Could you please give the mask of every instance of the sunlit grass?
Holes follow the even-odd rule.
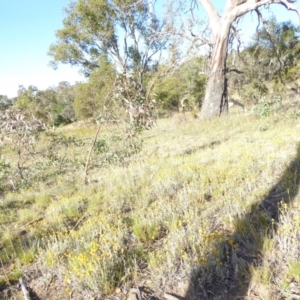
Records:
[[[188,282],[194,275],[203,286],[211,286],[216,279],[220,282],[228,280],[226,272],[234,266],[240,270],[232,270],[234,280],[252,292],[264,299],[270,299],[281,290],[300,277],[298,263],[300,244],[297,234],[300,230],[299,211],[299,197],[295,198],[291,208],[283,203],[280,207],[280,218],[277,224],[272,224],[270,219],[262,213],[250,215],[278,181],[296,154],[299,141],[299,122],[294,119],[257,118],[252,115],[237,115],[210,121],[198,121],[176,124],[168,119],[159,121],[154,129],[143,134],[144,145],[142,151],[128,158],[128,164],[90,169],[91,184],[83,185],[83,169],[78,167],[67,173],[61,173],[42,182],[37,181],[34,187],[8,193],[0,204],[0,257],[12,265],[16,259],[21,265],[37,264],[43,272],[54,271],[65,287],[67,300],[71,292],[78,293],[83,290],[91,296],[103,297],[122,285],[128,287],[133,283],[146,278],[154,289],[163,284],[165,288],[176,285],[178,279]],[[78,139],[92,138],[95,130],[94,126],[82,128],[74,125],[59,129],[69,136],[74,136]],[[70,146],[68,150],[71,156],[83,159],[90,149],[88,143],[80,148]],[[260,265],[247,266],[239,254],[261,257]],[[294,188],[296,175],[291,173],[283,183],[286,189]],[[0,282],[3,286],[10,275],[9,267]],[[248,285],[242,281],[243,276],[252,282]],[[10,250],[14,255],[5,255]]]

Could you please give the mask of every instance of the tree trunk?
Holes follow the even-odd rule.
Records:
[[[216,9],[210,0],[198,0],[208,14],[210,26],[214,39],[213,43],[214,47],[212,56],[211,69],[200,116],[200,118],[213,118],[219,116],[223,113],[228,111],[227,79],[226,76],[226,62],[228,46],[228,40],[231,26],[234,21],[235,20],[248,12],[255,10],[264,5],[275,3],[283,5],[286,9],[294,11],[300,16],[300,10],[293,5],[294,0],[229,0],[225,1],[225,9],[222,17],[220,17]]]
[[[203,102],[201,111],[200,118],[206,118],[210,119],[219,116],[224,113],[228,113],[228,101],[226,69],[226,59],[227,57],[228,39],[230,25],[228,29],[218,33],[214,47],[211,63],[211,69],[206,89],[205,97]]]

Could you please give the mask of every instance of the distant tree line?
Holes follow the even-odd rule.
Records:
[[[177,44],[178,40],[170,33],[172,28],[163,20],[159,20],[150,8],[148,1],[111,2],[98,6],[96,1],[72,3],[66,10],[67,16],[64,22],[64,28],[57,32],[58,42],[50,47],[50,54],[53,58],[53,64],[60,62],[79,65],[87,77],[87,81],[72,85],[67,82],[60,82],[56,87],[40,90],[34,86],[20,86],[17,97],[10,99],[4,95],[0,95],[0,111],[9,107],[20,109],[29,113],[51,125],[57,126],[70,123],[76,120],[96,119],[104,112],[110,111],[115,120],[121,116],[128,119],[130,109],[141,110],[147,116],[154,104],[159,117],[169,116],[176,112],[199,110],[205,98],[211,63],[210,53],[200,55],[196,53],[187,55]],[[278,23],[274,18],[264,22],[264,26],[260,26],[249,44],[243,49],[231,49],[227,58],[228,73],[226,78],[229,89],[229,96],[233,95],[246,104],[252,105],[258,102],[262,96],[270,94],[300,93],[300,76],[299,59],[300,53],[299,28],[290,22]]]

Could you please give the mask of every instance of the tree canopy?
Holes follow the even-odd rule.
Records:
[[[212,33],[211,40],[207,42],[213,48],[211,58],[211,67],[206,92],[201,111],[201,118],[214,118],[228,111],[228,92],[227,88],[228,80],[228,69],[226,63],[228,51],[229,40],[231,33],[236,34],[236,29],[233,23],[247,13],[254,11],[257,13],[259,20],[264,20],[259,8],[265,5],[279,4],[289,10],[294,11],[300,16],[299,9],[293,4],[297,1],[291,0],[263,0],[259,1],[245,0],[240,1],[232,0],[228,0],[226,1],[222,15],[219,14],[215,6],[210,0],[198,0],[203,7],[208,17],[210,28]]]
[[[226,64],[231,38],[237,35],[236,21],[245,14],[252,11],[256,12],[259,20],[264,20],[260,8],[265,5],[278,4],[299,14],[299,11],[292,0],[267,0],[257,1],[247,0],[241,1],[227,0],[222,15],[218,13],[214,4],[207,0],[197,0],[207,13],[211,35],[207,34],[207,26],[196,18],[196,1],[191,1],[190,9],[184,12],[179,9],[172,15],[171,7],[180,6],[181,1],[172,0],[171,2],[168,20],[155,13],[155,1],[146,0],[138,1],[130,0],[126,1],[110,0],[78,0],[71,3],[65,10],[66,16],[63,22],[63,28],[56,32],[57,42],[50,47],[49,53],[53,59],[52,63],[55,65],[60,62],[80,66],[81,70],[87,77],[100,67],[102,56],[114,66],[116,74],[123,74],[123,79],[119,80],[117,86],[123,81],[123,93],[120,89],[114,94],[122,95],[124,105],[129,110],[137,110],[140,105],[149,101],[149,89],[153,89],[153,84],[149,84],[149,78],[155,78],[154,74],[158,69],[161,58],[166,56],[175,57],[170,49],[184,45],[183,38],[189,38],[192,48],[196,45],[196,41],[201,41],[196,47],[205,44],[211,48],[210,69],[204,98],[202,102],[201,118],[213,118],[227,112],[228,108],[228,96],[227,83],[230,70]],[[297,58],[297,51],[291,56],[291,47],[295,47],[295,37],[290,35],[296,32],[289,23],[277,28],[272,26],[267,30],[259,32],[259,39],[255,48],[257,53],[264,48],[272,57],[272,63],[274,67],[274,73],[282,82],[281,70]],[[179,19],[191,12],[190,17],[177,33]],[[270,40],[267,36],[270,30],[276,39]],[[199,26],[199,33],[195,32],[193,26],[196,22]],[[180,36],[181,40],[171,40],[175,35]],[[170,81],[176,82],[178,77]],[[78,91],[83,91],[84,85]],[[129,87],[131,91],[124,92]],[[277,40],[278,44],[273,43]]]
[[[120,72],[127,72],[132,71],[143,72],[156,66],[160,57],[160,53],[164,48],[168,40],[168,36],[161,33],[165,23],[159,20],[153,12],[152,7],[152,1],[138,1],[130,0],[126,1],[110,0],[80,0],[73,2],[65,9],[66,16],[63,22],[64,27],[56,32],[57,42],[56,44],[51,45],[49,53],[53,58],[53,63],[61,62],[80,66],[85,75],[89,75],[94,69],[99,67],[100,58],[103,54],[113,63]]]

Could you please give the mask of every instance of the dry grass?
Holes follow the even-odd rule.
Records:
[[[297,296],[300,277],[300,237],[300,208],[298,166],[300,157],[299,144],[299,119],[273,114],[266,118],[259,118],[252,115],[237,115],[210,121],[191,121],[177,124],[168,119],[160,120],[154,129],[143,134],[144,145],[141,152],[130,157],[126,166],[109,166],[105,168],[95,168],[90,171],[91,185],[82,185],[83,169],[77,168],[71,173],[63,173],[47,181],[36,182],[35,187],[5,194],[0,201],[0,285],[7,291],[21,271],[28,283],[41,299],[55,299],[82,299],[86,298],[109,299],[111,294],[121,300],[131,287],[140,287],[145,300],[155,296],[161,300],[165,291],[190,299],[288,299]],[[63,131],[70,136],[78,134],[79,139],[91,138],[93,130],[89,128],[77,128],[73,126]],[[82,158],[88,150],[88,144],[83,148],[69,147],[70,155]],[[46,289],[44,284],[48,277],[52,278]],[[50,288],[59,285],[57,294]]]

